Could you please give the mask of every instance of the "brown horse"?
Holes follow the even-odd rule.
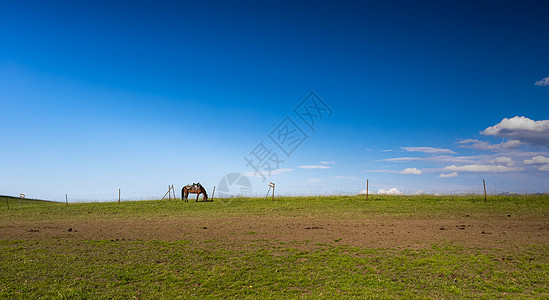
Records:
[[[208,197],[206,191],[206,189],[199,183],[194,183],[191,185],[187,185],[182,188],[182,193],[181,191],[182,196],[182,200],[185,200],[185,202],[188,202],[188,197],[189,193],[196,194],[197,194],[196,202],[198,202],[199,195],[203,193],[203,202],[207,202]]]

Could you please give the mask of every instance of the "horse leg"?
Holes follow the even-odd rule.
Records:
[[[182,190],[182,199],[186,200],[184,201],[187,202],[188,202],[188,189],[187,191],[184,187]]]
[[[200,192],[197,192],[197,197],[195,202],[198,202],[198,197],[199,199]]]

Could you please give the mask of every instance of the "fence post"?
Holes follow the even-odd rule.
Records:
[[[68,196],[66,193],[66,206],[68,206]]]
[[[121,199],[121,190],[119,187],[119,195],[118,202],[120,205]]]
[[[485,181],[483,178],[484,193],[485,199],[485,203],[487,201],[487,197],[486,188]]]
[[[366,200],[368,200],[369,188],[369,181],[367,178],[367,183],[366,196]]]
[[[166,192],[160,201],[164,201],[163,200],[168,194],[169,192],[170,194],[171,189],[169,185],[169,189],[168,192]]]
[[[215,192],[215,188],[217,187],[214,186],[212,194],[211,201],[213,201]]]

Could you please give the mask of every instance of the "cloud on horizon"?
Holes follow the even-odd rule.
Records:
[[[541,86],[541,87],[545,86],[549,86],[549,76],[547,77],[535,82],[536,87],[537,86]]]
[[[549,171],[549,152],[542,149],[528,149],[529,146],[544,146],[549,148],[549,120],[536,121],[525,117],[517,116],[509,119],[504,117],[501,122],[482,131],[481,135],[500,137],[504,140],[495,144],[477,139],[463,139],[455,143],[460,147],[476,150],[471,155],[463,156],[449,149],[433,147],[401,147],[404,151],[425,153],[425,155],[396,157],[381,159],[376,162],[401,163],[412,163],[416,166],[398,170],[391,165],[387,165],[378,169],[364,170],[370,172],[413,175],[437,173],[439,178],[453,178],[465,173],[473,174],[478,173],[497,173],[495,174],[518,172],[540,177],[539,171]],[[488,150],[492,152],[478,152]]]
[[[330,169],[331,167],[324,165],[300,165],[302,166],[298,166],[298,168],[303,169]]]
[[[459,156],[439,155],[441,156],[421,157],[402,157],[383,159],[378,161],[395,162],[410,162],[414,161],[435,162],[458,163],[472,163],[488,156],[486,155],[463,156]]]
[[[500,156],[502,157],[497,157],[492,160],[491,163],[493,164],[510,166],[514,166],[515,164],[512,158],[510,157]]]
[[[409,174],[418,175],[422,174],[422,171],[416,168],[407,168],[399,172],[399,174],[403,174],[405,175]]]
[[[510,119],[505,118],[499,123],[486,129],[479,133],[486,135],[507,138],[520,141],[535,146],[540,146],[549,147],[549,120],[535,121],[522,116],[516,116]]]
[[[412,174],[413,175],[417,175],[422,174],[422,171],[416,168],[407,168],[405,169],[400,171],[396,170],[388,170],[384,169],[374,170],[364,170],[364,172],[381,173],[388,173],[399,174],[408,175]]]
[[[403,193],[396,188],[394,187],[388,190],[383,189],[379,189],[377,193],[381,195],[402,195]]]
[[[432,147],[401,147],[401,149],[402,149],[409,152],[419,152],[433,154],[456,154],[455,152],[449,149],[438,148]]]
[[[520,170],[519,168],[502,165],[497,165],[477,164],[473,164],[469,165],[465,165],[459,166],[453,165],[447,166],[441,169],[441,171],[466,172],[491,172],[498,173],[515,171]]]
[[[485,141],[481,141],[476,139],[466,139],[458,142],[458,144],[461,144],[461,147],[467,148],[471,148],[481,150],[490,150],[494,151],[501,150],[505,150],[517,147],[521,145],[521,142],[517,140],[513,140],[502,142],[499,144],[491,144]]]
[[[535,157],[531,158],[533,159],[525,160],[522,162],[525,164],[549,164],[549,158],[542,156],[537,156]]]
[[[540,156],[536,156],[531,159],[527,160],[524,160],[523,163],[527,165],[541,165],[539,164],[543,165],[539,167],[538,170],[545,171],[549,171],[549,159],[548,157]]]
[[[439,176],[439,177],[444,178],[448,178],[457,177],[458,175],[458,173],[457,172],[454,172],[450,173],[441,173]]]

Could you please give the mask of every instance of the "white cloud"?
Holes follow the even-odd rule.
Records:
[[[422,174],[422,171],[416,168],[407,168],[399,172],[399,174],[410,174],[417,175]]]
[[[540,80],[535,82],[535,85],[538,86],[549,86],[549,77],[545,77],[547,78],[544,78]]]
[[[489,165],[477,164],[473,164],[469,165],[457,166],[455,165],[447,166],[441,169],[443,171],[467,172],[493,172],[497,173],[515,171],[520,169],[514,167],[499,165]]]
[[[444,173],[440,174],[439,177],[444,178],[448,178],[457,177],[458,175],[458,173],[457,172],[454,172],[450,173],[446,173],[446,174]]]
[[[309,183],[320,183],[321,181],[320,179],[316,178],[310,178],[306,181]]]
[[[486,155],[464,156],[460,156],[438,155],[440,156],[424,157],[403,157],[383,159],[379,161],[396,162],[409,162],[416,161],[435,162],[458,163],[472,163],[477,161],[487,156]]]
[[[453,151],[448,149],[437,148],[431,147],[400,147],[403,149],[409,152],[420,152],[434,154],[445,154],[443,153],[450,154],[457,154]]]
[[[362,179],[352,176],[336,176],[333,178],[347,180],[351,180],[358,181]]]
[[[489,144],[488,142],[475,139],[468,139],[458,142],[458,144],[462,144],[462,147],[471,148],[481,150],[502,150],[506,149],[515,148],[521,145],[521,142],[517,140],[512,140],[504,142],[502,142],[499,144]]]
[[[512,158],[508,157],[500,156],[502,157],[497,157],[492,160],[491,162],[494,164],[499,165],[514,166],[514,160],[513,162]]]
[[[320,162],[320,164],[335,164],[335,162],[329,161],[324,161]]]
[[[302,166],[298,166],[298,168],[305,169],[330,169],[331,167],[323,165],[300,165]]]
[[[415,157],[396,157],[398,158],[393,158],[383,159],[379,161],[397,162],[408,162],[420,160],[423,158]]]
[[[531,158],[533,159],[525,160],[522,162],[525,164],[549,164],[549,158],[542,156],[537,156],[535,157]]]
[[[549,158],[542,156],[536,156],[531,159],[524,160],[523,163],[528,165],[535,164],[543,164],[538,169],[542,171],[549,171]]]
[[[378,194],[383,195],[402,195],[402,191],[401,193],[397,188],[392,187],[394,188],[388,189],[390,190],[380,189],[378,190]]]
[[[542,146],[549,147],[549,120],[535,121],[525,117],[516,116],[510,119],[505,118],[499,123],[484,130],[480,134],[509,138],[537,146]]]
[[[475,139],[466,139],[462,140],[456,143],[460,144],[464,144],[469,143],[479,142],[479,140]]]
[[[525,117],[521,116],[522,117],[516,116],[510,119],[505,118],[498,124],[494,126],[488,128],[482,132],[482,134],[489,135],[496,135],[503,132],[513,130],[523,130],[541,132],[546,131],[549,127],[549,120],[539,121],[535,121]]]
[[[539,170],[544,171],[549,171],[549,164],[548,164],[541,166],[539,169]]]

